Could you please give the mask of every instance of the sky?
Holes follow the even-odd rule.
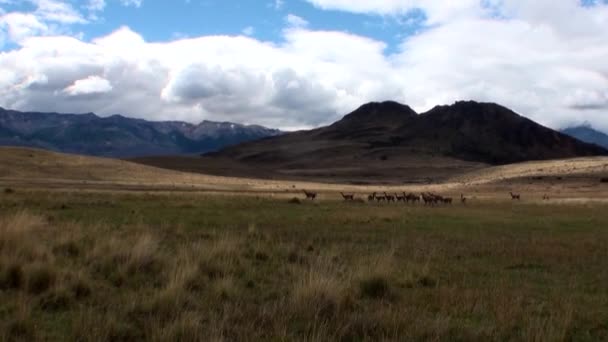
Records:
[[[245,0],[0,0],[0,106],[17,110],[74,113],[94,112],[102,116],[117,114],[151,120],[181,120],[195,123],[205,120],[258,124],[287,130],[317,127],[331,123],[368,101],[396,100],[420,112],[463,99],[498,103],[540,123],[556,129],[586,123],[608,132],[608,0]]]

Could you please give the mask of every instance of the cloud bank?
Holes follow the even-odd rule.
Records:
[[[105,115],[117,113],[154,120],[176,119],[196,122],[206,119],[256,123],[285,129],[313,127],[329,123],[368,101],[393,99],[408,104],[420,112],[435,105],[470,99],[500,103],[550,127],[558,128],[587,121],[601,129],[608,130],[608,42],[608,5],[602,2],[506,0],[465,0],[456,2],[447,0],[389,0],[385,1],[307,0],[318,8],[388,16],[406,16],[413,11],[424,12],[426,19],[419,32],[404,39],[394,53],[387,54],[387,43],[345,32],[320,31],[295,14],[286,16],[282,42],[265,42],[246,36],[206,36],[163,42],[149,42],[128,27],[122,27],[107,36],[84,40],[52,24],[76,22],[86,17],[63,7],[53,7],[48,3],[34,13],[5,13],[0,16],[0,41],[13,42],[18,47],[0,54],[0,106],[24,110],[72,112],[95,112]],[[103,1],[90,1],[90,6],[103,9]]]

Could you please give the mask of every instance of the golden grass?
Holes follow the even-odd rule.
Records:
[[[488,204],[484,206],[431,208],[333,202],[295,206],[281,201],[262,201],[249,198],[238,199],[153,196],[124,196],[64,197],[68,209],[59,209],[53,196],[19,193],[7,199],[0,199],[0,225],[2,229],[0,255],[0,339],[24,338],[30,340],[150,340],[154,341],[241,340],[558,340],[584,339],[599,340],[608,336],[605,285],[608,236],[598,224],[607,222],[604,207],[561,207],[558,212],[532,204]],[[14,201],[23,209],[14,211]]]
[[[519,179],[523,177],[597,175],[594,184],[599,183],[599,178],[608,176],[608,157],[583,158],[530,162],[486,168],[461,174],[457,173],[443,183],[419,185],[389,186],[376,186],[295,181],[266,180],[215,176],[173,171],[152,167],[121,160],[64,154],[28,148],[0,147],[0,185],[11,189],[28,188],[109,190],[168,191],[202,191],[218,194],[247,194],[289,199],[302,195],[302,189],[308,189],[319,193],[318,200],[341,199],[339,191],[353,193],[360,198],[364,198],[373,191],[394,193],[430,191],[447,193],[456,199],[463,191],[472,200],[470,194],[480,187],[486,189],[488,185]],[[553,189],[551,193],[559,192],[568,188],[566,183],[559,188]],[[576,198],[577,188],[567,190]],[[500,188],[500,193],[506,196],[505,189]]]

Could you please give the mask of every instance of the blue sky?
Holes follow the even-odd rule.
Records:
[[[285,129],[308,128],[328,124],[368,101],[394,100],[405,103],[420,112],[459,100],[473,100],[499,103],[547,126],[557,128],[587,122],[608,132],[608,23],[608,0],[282,0],[239,1],[233,0],[0,0],[0,107],[32,111],[93,112],[103,115],[119,114],[152,120],[178,119],[193,122],[213,120],[260,124]]]
[[[322,10],[305,0],[269,0],[249,1],[227,0],[149,0],[138,3],[128,3],[118,0],[106,0],[103,11],[89,11],[86,1],[71,1],[72,6],[83,11],[83,16],[88,22],[72,24],[71,30],[82,34],[83,39],[91,39],[109,34],[117,28],[125,25],[139,33],[148,41],[167,41],[179,38],[215,35],[248,35],[264,41],[280,43],[283,39],[283,32],[287,15],[299,17],[307,22],[309,28],[317,30],[343,31],[373,38],[387,43],[386,53],[390,54],[406,36],[414,33],[422,28],[423,13],[415,10],[404,15],[379,15],[371,13],[354,13],[336,10]],[[36,8],[36,3],[25,0],[14,0],[0,6],[7,12],[33,12]],[[7,44],[3,49],[12,49],[15,45]],[[91,20],[91,13],[98,17]]]

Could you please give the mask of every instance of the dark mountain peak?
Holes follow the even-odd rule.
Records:
[[[376,128],[389,129],[395,129],[407,123],[408,121],[417,117],[417,113],[408,106],[392,101],[386,101],[384,102],[371,102],[363,105],[354,111],[344,117],[339,121],[330,126],[331,129],[350,130],[360,130]]]
[[[363,105],[351,113],[345,116],[344,119],[350,119],[355,118],[375,120],[390,119],[395,118],[400,119],[414,117],[418,114],[408,106],[394,101],[386,101],[382,102],[371,102]]]
[[[520,115],[505,107],[495,103],[468,101],[458,101],[451,105],[443,105],[437,106],[424,114],[444,113],[448,112],[449,113],[472,116],[476,115],[507,116],[512,116],[521,117]]]

